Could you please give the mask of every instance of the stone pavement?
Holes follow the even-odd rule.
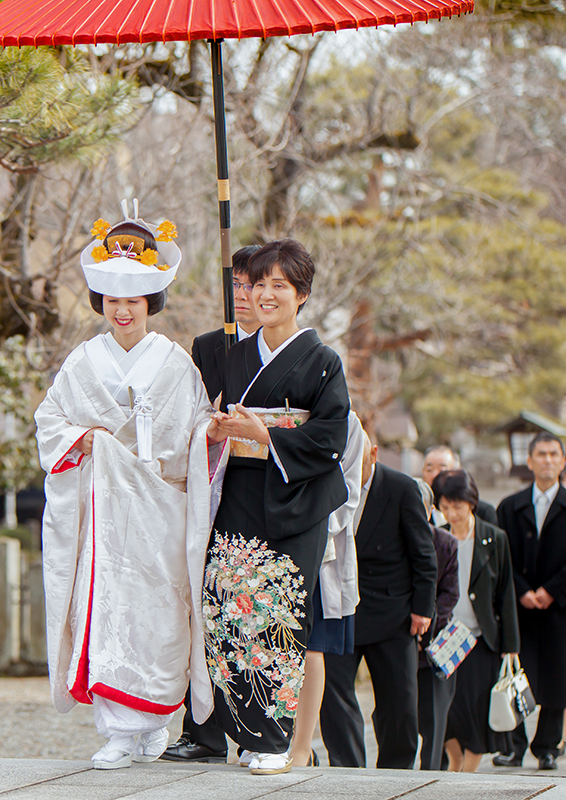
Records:
[[[52,707],[47,678],[0,678],[0,800],[116,800],[127,797],[131,800],[251,800],[273,796],[272,800],[360,800],[391,800],[402,797],[418,800],[526,800],[539,796],[549,800],[566,799],[566,757],[559,759],[559,771],[551,773],[537,773],[535,759],[527,753],[523,769],[494,769],[491,764],[491,756],[484,756],[478,774],[470,775],[406,771],[330,769],[319,734],[313,744],[321,759],[322,768],[297,768],[282,776],[252,776],[236,765],[195,765],[189,767],[168,762],[134,765],[128,769],[109,771],[94,771],[88,759],[104,742],[94,727],[91,707],[79,706],[62,716]],[[377,750],[371,724],[373,697],[369,682],[362,671],[358,687],[358,694],[366,722],[366,746],[369,766],[375,764]],[[182,714],[181,709],[170,726],[171,740],[176,740],[181,728]],[[230,744],[229,761],[236,761],[236,746]]]
[[[93,770],[88,761],[38,760],[23,759],[0,759],[0,800],[139,800],[254,800],[259,797],[274,800],[393,800],[406,796],[409,800],[528,800],[537,797],[550,800],[566,800],[566,778],[545,776],[471,775],[409,771],[359,770],[328,768],[298,768],[285,775],[269,776],[253,776],[236,765],[195,765],[191,767],[159,761],[151,764],[134,764],[131,768],[105,771]]]

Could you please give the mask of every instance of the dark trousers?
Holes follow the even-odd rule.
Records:
[[[183,720],[183,733],[188,735],[192,742],[206,747],[214,751],[227,751],[228,747],[225,733],[218,724],[214,710],[210,716],[202,725],[197,724],[193,719],[190,701],[190,683],[184,701],[186,711]]]
[[[558,746],[562,738],[564,709],[558,709],[541,707],[535,736],[530,746],[531,751],[536,758],[540,758],[549,753],[557,757],[558,753]],[[518,757],[522,758],[529,746],[528,740],[524,723],[521,723],[511,734],[513,750]]]
[[[421,754],[421,770],[440,770],[441,768],[448,714],[454,697],[456,686],[456,672],[447,681],[437,678],[430,667],[423,667],[418,670],[418,716],[419,732],[423,739]]]
[[[320,717],[322,738],[328,751],[330,765],[342,767],[366,767],[363,717],[355,694],[355,679],[361,659],[365,658],[372,681],[375,703],[372,719],[379,748],[378,768],[411,769],[416,755],[418,739],[417,702],[417,646],[414,637],[404,637],[354,647],[354,654],[340,655],[325,654],[326,682]]]

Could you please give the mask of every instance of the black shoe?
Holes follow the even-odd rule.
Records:
[[[523,758],[518,756],[513,752],[507,754],[498,754],[493,757],[492,762],[493,766],[500,767],[521,767]]]
[[[538,758],[539,766],[539,770],[556,770],[558,767],[555,757],[550,753],[548,753],[543,756]]]
[[[308,767],[311,766],[315,767],[319,767],[320,765],[319,757],[314,749],[311,749],[311,753],[310,755],[306,766]]]
[[[187,735],[182,735],[176,742],[169,745],[160,757],[161,760],[181,762],[227,763],[227,750],[221,751],[215,751],[197,743],[192,742]]]

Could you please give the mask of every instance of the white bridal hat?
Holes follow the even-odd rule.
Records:
[[[127,200],[123,200],[121,204],[124,215],[124,222],[129,222],[144,228],[152,234],[156,241],[158,250],[145,249],[142,240],[134,236],[135,242],[128,243],[129,236],[119,234],[120,242],[114,243],[114,248],[111,253],[102,243],[107,236],[112,237],[112,230],[123,222],[113,226],[101,219],[96,222],[91,232],[97,237],[81,252],[81,264],[89,289],[95,292],[112,297],[132,297],[148,295],[162,291],[170,285],[175,278],[182,256],[180,249],[172,240],[177,237],[176,226],[167,220],[157,226],[147,223],[138,216],[138,200],[133,199],[134,217],[129,217]]]

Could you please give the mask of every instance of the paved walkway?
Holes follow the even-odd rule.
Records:
[[[540,796],[544,800],[564,800],[566,796],[566,779],[562,777],[535,776],[472,775],[379,770],[356,770],[329,768],[298,768],[285,775],[269,776],[253,776],[236,765],[197,765],[190,767],[158,761],[151,764],[136,764],[127,769],[104,771],[92,770],[90,762],[28,759],[0,759],[0,799],[5,800],[134,800],[253,800],[260,798],[283,800],[394,800],[405,796],[413,800],[527,800]]]
[[[272,800],[356,800],[367,797],[373,800],[391,800],[406,796],[411,800],[527,800],[539,796],[545,800],[566,800],[566,757],[559,759],[559,771],[552,773],[538,773],[535,759],[527,754],[522,770],[492,768],[490,756],[485,756],[477,774],[472,776],[412,771],[329,769],[325,749],[318,736],[314,743],[321,760],[322,768],[297,768],[282,776],[252,776],[235,764],[186,766],[166,762],[138,765],[123,770],[94,771],[88,758],[105,742],[95,731],[91,707],[79,706],[66,715],[59,715],[52,706],[47,678],[0,679],[0,800],[118,800],[126,797],[131,800],[252,800],[274,796]],[[374,765],[377,750],[371,724],[373,701],[371,686],[362,673],[357,691],[366,721],[367,764]],[[180,710],[169,728],[173,741],[181,730],[182,714]],[[229,761],[236,761],[236,747],[230,746]]]

